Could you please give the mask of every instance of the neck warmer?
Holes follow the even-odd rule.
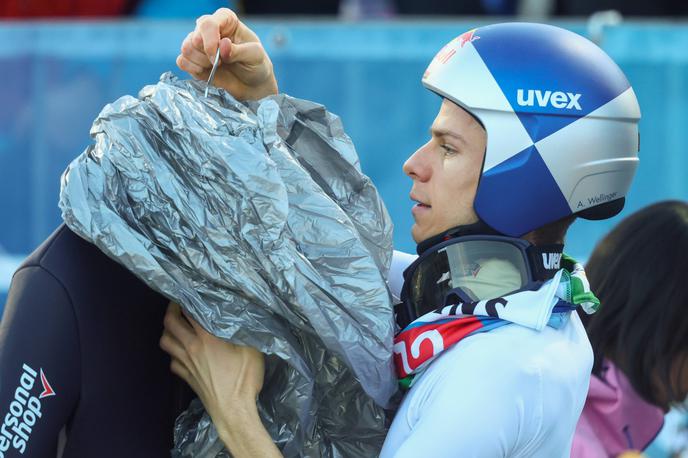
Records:
[[[444,351],[465,338],[477,333],[488,332],[505,325],[516,324],[540,331],[547,325],[556,329],[565,325],[571,312],[579,305],[588,313],[593,313],[599,306],[599,301],[590,290],[589,285],[582,266],[568,256],[563,268],[550,280],[546,281],[539,289],[532,291],[521,291],[494,299],[448,305],[422,315],[397,334],[394,340],[394,355],[397,374],[402,389],[408,389],[416,376]]]

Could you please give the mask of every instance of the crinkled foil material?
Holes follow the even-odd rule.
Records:
[[[165,73],[158,84],[144,87],[137,98],[125,96],[104,108],[91,128],[94,143],[70,164],[62,177],[60,206],[65,224],[159,292],[182,305],[208,331],[231,342],[253,346],[267,354],[265,385],[259,401],[259,412],[269,432],[286,457],[365,457],[378,455],[388,422],[384,409],[397,388],[392,362],[393,315],[386,279],[392,255],[392,222],[370,179],[361,172],[357,154],[339,119],[320,105],[281,94],[244,105],[224,91],[212,88],[208,98],[203,98],[205,83],[181,80]],[[174,457],[229,457],[201,403],[195,400],[176,422]]]

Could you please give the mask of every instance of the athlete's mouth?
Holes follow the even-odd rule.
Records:
[[[431,205],[428,204],[420,200],[414,196],[412,195],[410,195],[411,200],[415,202],[416,204],[415,206],[427,208],[431,208]]]

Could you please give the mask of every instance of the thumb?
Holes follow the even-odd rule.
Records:
[[[261,44],[257,42],[235,43],[228,38],[223,38],[220,42],[220,55],[223,62],[228,63],[235,63],[251,65],[262,63],[265,57],[265,52]]]

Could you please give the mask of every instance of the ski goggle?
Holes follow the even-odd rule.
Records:
[[[403,328],[418,317],[451,304],[471,303],[498,298],[520,291],[537,289],[545,279],[552,276],[559,268],[562,246],[535,247],[523,239],[499,236],[465,236],[451,239],[436,245],[426,251],[404,271],[404,283],[401,293],[402,304],[397,305],[397,323]]]

